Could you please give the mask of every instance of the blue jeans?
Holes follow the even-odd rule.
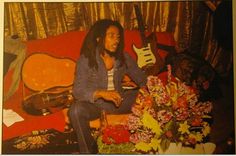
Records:
[[[109,114],[122,114],[129,113],[131,112],[131,108],[133,104],[135,101],[138,90],[126,90],[122,96],[123,100],[121,105],[118,109],[113,103],[105,101],[102,103],[91,103],[83,101],[78,101],[71,105],[69,112],[70,121],[76,133],[78,141],[79,148],[79,152],[82,154],[93,154],[98,152],[96,141],[92,136],[90,130],[89,121],[99,118],[101,114],[101,111],[104,110]]]

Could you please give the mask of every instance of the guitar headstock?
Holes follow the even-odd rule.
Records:
[[[136,17],[138,23],[138,27],[140,34],[143,46],[144,45],[146,45],[147,44],[145,34],[145,29],[146,29],[144,25],[143,18],[142,20],[142,15],[138,5],[136,4],[134,4],[134,6]]]

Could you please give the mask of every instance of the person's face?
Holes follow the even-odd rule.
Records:
[[[114,26],[110,26],[107,30],[106,32],[105,39],[105,49],[106,49],[112,52],[116,52],[118,46],[120,41],[120,37],[119,30],[118,28]]]

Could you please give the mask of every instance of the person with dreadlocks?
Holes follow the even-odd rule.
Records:
[[[79,153],[97,153],[98,150],[96,142],[92,136],[90,130],[89,121],[99,118],[103,110],[110,114],[122,114],[131,112],[131,107],[135,100],[138,90],[139,89],[126,90],[122,88],[122,80],[126,74],[140,87],[145,86],[147,79],[146,74],[138,67],[136,62],[128,54],[124,52],[124,31],[119,22],[107,19],[103,19],[96,22],[89,30],[83,42],[81,50],[80,57],[77,62],[73,87],[73,95],[75,99],[75,103],[72,104],[69,110],[70,121],[76,133],[79,146]]]

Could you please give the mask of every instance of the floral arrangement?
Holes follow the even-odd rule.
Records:
[[[108,147],[105,153],[111,153],[116,147],[120,146],[121,151],[116,151],[116,154],[120,153],[124,148],[126,153],[128,151],[136,153],[159,153],[168,149],[171,142],[177,143],[182,143],[183,146],[190,146],[194,148],[196,144],[203,143],[207,138],[210,132],[210,126],[207,121],[211,118],[210,114],[212,109],[212,103],[208,101],[204,102],[198,101],[198,96],[195,89],[185,84],[171,75],[171,67],[168,65],[167,80],[166,84],[157,76],[149,76],[146,87],[140,89],[136,99],[136,101],[132,108],[132,114],[130,114],[127,121],[127,125],[117,125],[105,128],[102,134],[99,138],[99,147],[100,151],[104,146],[113,146],[113,148],[108,150]]]
[[[130,131],[128,130],[128,126],[124,125],[107,125],[102,131],[102,135],[98,137],[97,141],[99,149],[99,153],[104,153],[115,154],[119,153],[120,154],[131,154],[135,153],[131,150],[134,149],[134,144],[130,142],[129,137],[130,139]]]

